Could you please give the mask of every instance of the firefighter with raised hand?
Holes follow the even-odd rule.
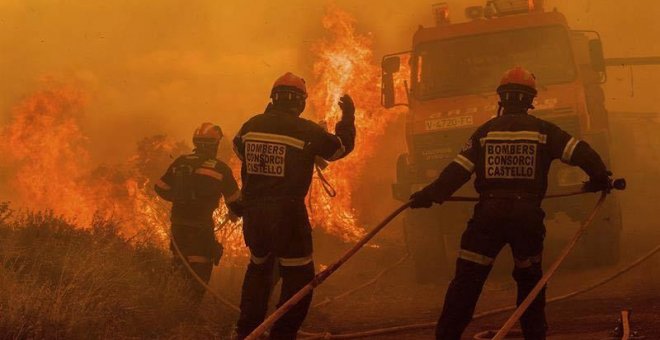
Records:
[[[587,191],[608,191],[611,185],[610,175],[599,155],[585,142],[575,138],[553,124],[528,114],[537,93],[535,76],[520,66],[505,72],[497,91],[500,98],[498,115],[478,128],[459,153],[434,182],[411,196],[411,208],[431,207],[434,202],[440,204],[448,198],[476,173],[475,187],[480,199],[461,239],[455,275],[447,290],[442,313],[437,324],[436,339],[459,339],[472,317],[479,295],[496,257],[505,244],[510,244],[514,259],[513,277],[517,284],[517,304],[522,302],[542,276],[542,252],[545,233],[544,218],[541,202],[546,192],[548,172],[552,161],[558,159],[568,164],[578,166],[588,174],[591,179],[584,185]],[[544,339],[547,327],[544,310],[545,288],[521,317],[520,322],[525,339]]]
[[[237,323],[236,332],[239,339],[244,338],[264,320],[272,287],[274,266],[278,266],[282,282],[280,305],[313,279],[315,274],[312,256],[312,244],[311,229],[304,200],[311,185],[314,163],[317,156],[332,162],[349,154],[353,150],[355,137],[354,116],[355,108],[351,98],[347,95],[341,97],[338,104],[342,111],[342,117],[335,127],[335,134],[328,133],[316,123],[299,117],[304,110],[307,96],[306,86],[303,79],[291,73],[286,73],[275,81],[270,95],[271,101],[264,113],[254,116],[243,125],[234,140],[235,151],[242,161],[242,196],[244,208],[243,223],[244,239],[250,250],[251,257],[243,283],[239,319]],[[270,332],[270,339],[294,339],[308,311],[312,297],[310,293],[275,323]]]
[[[207,283],[210,281],[213,264],[218,264],[223,252],[222,245],[215,239],[213,213],[217,207],[222,196],[230,211],[230,218],[236,219],[235,211],[239,210],[240,191],[230,168],[223,162],[216,159],[219,143],[223,135],[219,126],[204,122],[193,134],[194,150],[192,154],[180,156],[171,164],[164,175],[155,183],[155,190],[159,196],[172,203],[171,214],[171,234],[174,241],[190,266],[199,277]],[[195,292],[195,302],[199,304],[204,294],[204,288],[188,273],[188,277]],[[176,264],[183,266],[172,244],[171,246]]]

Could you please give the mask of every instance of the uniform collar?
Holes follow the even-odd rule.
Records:
[[[527,113],[527,111],[519,108],[514,108],[516,109],[509,109],[511,110],[504,109],[502,115],[526,115]]]
[[[268,114],[283,115],[297,117],[299,116],[293,112],[287,111],[281,108],[277,108],[271,103],[269,103],[264,112],[264,113]]]
[[[193,152],[193,154],[205,160],[208,159],[215,159],[215,156],[203,151],[195,149]]]

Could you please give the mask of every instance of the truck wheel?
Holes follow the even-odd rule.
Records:
[[[452,277],[454,270],[454,265],[460,242],[460,236],[464,228],[465,222],[472,211],[469,206],[463,210],[447,206],[434,206],[433,208],[425,209],[407,210],[404,221],[404,231],[406,239],[406,244],[409,250],[414,267],[416,282],[422,284],[444,284]]]
[[[397,156],[396,167],[396,183],[410,183],[411,179],[410,178],[410,173],[408,161],[408,154],[404,153]]]
[[[404,223],[404,231],[406,239],[406,245],[410,254],[413,265],[415,282],[421,284],[437,284],[445,281],[449,274],[449,268],[446,257],[446,252],[441,230],[427,219],[429,211],[418,211],[408,211]]]
[[[407,154],[402,154],[397,158],[396,169],[396,181],[392,184],[392,188],[393,198],[397,200],[402,202],[406,202],[411,194],[411,185],[410,170],[409,168]]]

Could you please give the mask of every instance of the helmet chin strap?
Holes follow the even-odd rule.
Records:
[[[273,100],[272,102],[268,104],[267,110],[271,108],[274,108],[280,111],[291,114],[295,116],[300,116],[304,110],[306,106],[306,101],[297,102],[285,102]]]
[[[498,106],[497,117],[498,117],[504,114],[508,114],[523,113],[527,114],[529,109],[533,109],[534,107],[533,105],[529,104],[525,105],[524,103],[520,103],[520,105],[504,104],[500,101],[499,103],[498,101]]]

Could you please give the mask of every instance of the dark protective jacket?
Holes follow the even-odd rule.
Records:
[[[213,226],[212,214],[217,207],[221,197],[225,197],[225,202],[229,207],[240,198],[240,192],[231,170],[225,163],[214,158],[197,153],[178,157],[170,166],[167,171],[155,185],[155,189],[158,195],[164,199],[172,202],[171,219],[173,224],[203,227]]]
[[[447,166],[436,180],[424,189],[435,201],[440,203],[448,198],[470,178],[472,173],[476,173],[475,188],[481,195],[507,195],[542,199],[547,189],[547,179],[551,162],[557,158],[568,164],[579,166],[594,180],[601,182],[606,181],[608,177],[607,169],[601,158],[586,142],[576,139],[554,124],[525,113],[520,113],[508,113],[492,119],[478,128],[452,163]]]
[[[254,116],[244,124],[234,139],[235,151],[242,161],[242,198],[245,203],[255,199],[287,197],[304,199],[310,186],[316,157],[331,161],[345,157],[353,150],[355,138],[355,128],[353,119],[345,119],[338,122],[335,127],[335,134],[331,134],[315,123],[269,106],[264,113]]]

